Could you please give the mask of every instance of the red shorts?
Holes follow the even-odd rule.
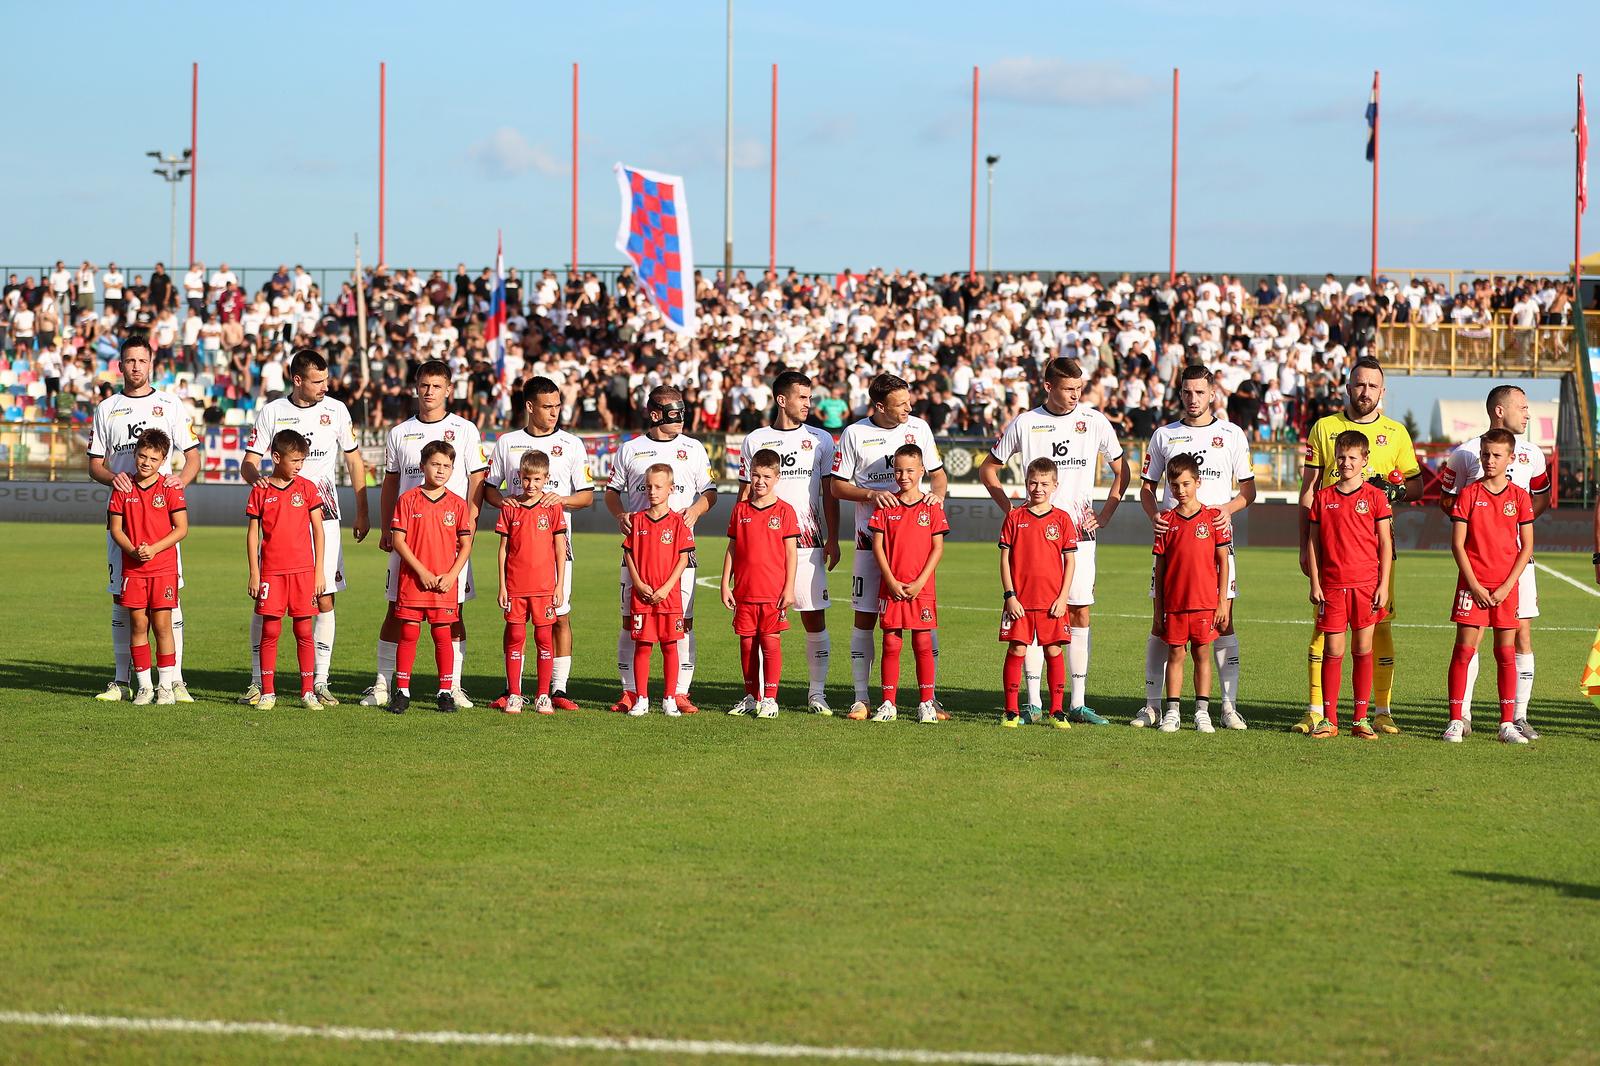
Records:
[[[1325,601],[1318,609],[1315,627],[1318,632],[1329,633],[1342,633],[1349,629],[1359,630],[1369,627],[1384,619],[1383,609],[1374,609],[1372,604],[1377,592],[1376,585],[1362,588],[1334,589],[1324,589]]]
[[[747,604],[743,603],[736,603],[732,624],[734,633],[743,637],[758,636],[786,632],[789,628],[786,609],[780,610],[776,604],[770,603]]]
[[[635,613],[630,616],[629,627],[630,636],[636,642],[653,644],[680,640],[684,634],[684,621],[681,613]]]
[[[460,619],[460,605],[423,605],[396,603],[394,607],[394,617],[401,622],[417,622],[431,625],[452,624]]]
[[[514,597],[510,598],[510,608],[504,612],[505,621],[512,623],[530,623],[537,627],[552,626],[557,618],[554,594]]]
[[[171,573],[148,576],[134,575],[125,576],[121,592],[117,598],[118,604],[125,608],[152,609],[171,609],[178,605],[178,574]]]
[[[300,573],[267,575],[262,577],[255,613],[264,617],[281,618],[286,614],[292,618],[309,617],[318,613],[318,604],[315,590],[316,574],[310,571]]]
[[[936,602],[934,597],[926,594],[910,600],[883,599],[880,615],[880,624],[882,629],[934,630],[938,627]]]
[[[1163,617],[1162,638],[1169,646],[1177,647],[1192,644],[1202,645],[1212,643],[1218,635],[1215,623],[1216,609],[1165,612]]]
[[[1477,606],[1463,580],[1459,579],[1450,618],[1453,623],[1498,629],[1518,629],[1519,588],[1514,585],[1504,601],[1490,609]]]
[[[1035,641],[1041,646],[1070,643],[1070,628],[1068,617],[1052,618],[1046,610],[1027,610],[1021,618],[1011,621],[1002,615],[998,638],[1000,642],[1029,644]]]

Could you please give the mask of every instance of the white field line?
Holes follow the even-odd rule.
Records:
[[[1309,627],[1311,620],[1309,616],[1302,618],[1282,619],[1235,617],[1235,623],[1274,625],[1285,625],[1302,624]],[[1452,623],[1391,623],[1393,628],[1412,629],[1444,629],[1453,630],[1457,627]],[[1094,607],[1091,614],[1096,617],[1104,617],[1147,620],[1151,617],[1149,613],[1124,613],[1104,611]],[[993,613],[998,621],[999,607],[975,607],[940,603],[939,610],[987,611]],[[1590,628],[1543,626],[1535,624],[1535,632],[1550,632],[1593,633]]]
[[[1568,575],[1539,562],[1535,561],[1531,564],[1538,570],[1566,583],[1592,596],[1600,597],[1600,589],[1577,580]]]
[[[1171,1060],[1160,1061],[1113,1059],[1081,1055],[905,1049],[625,1037],[560,1036],[525,1033],[418,1031],[340,1026],[309,1026],[284,1023],[106,1016],[50,1012],[0,1011],[0,1024],[22,1026],[161,1034],[165,1033],[319,1039],[351,1042],[457,1046],[534,1047],[567,1050],[707,1056],[735,1056],[783,1059],[812,1059],[902,1063],[1014,1066],[1268,1066],[1260,1063]]]

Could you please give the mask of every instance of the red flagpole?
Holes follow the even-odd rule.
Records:
[[[1371,242],[1369,284],[1376,288],[1378,272],[1379,196],[1379,174],[1381,107],[1380,72],[1375,71],[1372,91],[1376,110],[1373,121],[1372,200]]]
[[[1575,283],[1573,299],[1581,314],[1582,255],[1581,250],[1582,217],[1585,195],[1586,160],[1584,154],[1587,148],[1586,125],[1586,112],[1583,91],[1583,77],[1580,73],[1577,77],[1577,108],[1575,185],[1574,224],[1574,273]]]
[[[380,265],[386,263],[385,238],[386,182],[386,62],[380,62],[379,152],[378,183],[378,261]]]
[[[979,68],[975,65],[973,69],[972,100],[972,128],[971,151],[969,230],[969,277],[975,276],[976,250],[976,221],[978,194],[977,189],[978,157],[979,97]]]
[[[1176,66],[1173,70],[1172,90],[1171,178],[1169,234],[1169,284],[1175,283],[1176,267],[1176,229],[1178,186],[1179,97],[1179,70]]]
[[[578,153],[579,131],[579,64],[574,60],[572,69],[571,203],[570,233],[571,255],[571,273],[576,275],[578,268],[578,214],[579,192],[579,162]]]
[[[192,67],[191,132],[190,173],[189,236],[189,260],[192,265],[195,261],[196,247],[196,195],[198,164],[197,135],[198,123],[198,62],[193,62]]]
[[[775,273],[776,210],[777,198],[777,134],[778,112],[778,65],[773,62],[771,70],[771,121],[769,179],[769,272]]]

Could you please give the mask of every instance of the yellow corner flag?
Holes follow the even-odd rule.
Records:
[[[1598,629],[1580,679],[1580,692],[1585,695],[1600,709],[1600,631]]]

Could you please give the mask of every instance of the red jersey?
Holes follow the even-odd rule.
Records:
[[[998,545],[1010,549],[1010,567],[1012,582],[1019,605],[1026,610],[1047,610],[1061,593],[1068,553],[1076,552],[1078,540],[1076,528],[1067,512],[1052,506],[1042,517],[1026,506],[1010,510],[1003,522]]]
[[[934,538],[949,533],[949,527],[943,507],[919,501],[911,504],[897,503],[891,506],[876,508],[868,523],[868,529],[883,535],[884,551],[892,575],[902,583],[911,583],[919,577],[933,549]],[[935,594],[935,576],[931,574],[920,595],[926,598]]]
[[[1216,508],[1203,507],[1187,518],[1175,508],[1166,512],[1168,523],[1166,530],[1155,537],[1152,553],[1166,559],[1161,586],[1164,612],[1215,610],[1218,605],[1219,563],[1216,549],[1231,544],[1231,536],[1217,528],[1216,523],[1221,516]]]
[[[567,531],[564,509],[558,504],[527,508],[508,503],[501,511],[495,529],[505,540],[506,550],[505,573],[506,587],[503,591],[513,598],[554,595],[557,559],[554,536]]]
[[[437,500],[429,498],[420,485],[402,494],[396,504],[391,523],[391,532],[404,533],[406,546],[421,564],[435,575],[442,575],[453,567],[461,549],[460,538],[472,534],[466,500],[445,488]],[[417,576],[410,566],[401,565],[399,575],[397,604],[418,607],[456,607],[459,602],[454,583],[442,591],[422,588]]]
[[[315,568],[315,553],[311,522],[321,520],[322,500],[313,483],[297,474],[285,487],[275,486],[269,478],[260,479],[252,488],[247,501],[246,516],[260,522],[262,534],[260,550],[260,572],[262,576],[313,572]]]
[[[174,528],[174,514],[187,509],[183,488],[168,488],[162,474],[149,487],[140,488],[137,483],[127,492],[112,491],[108,504],[108,529],[111,515],[122,515],[124,533],[135,547],[141,544],[153,545],[170,534]],[[148,577],[178,573],[177,549],[174,544],[146,561],[123,552],[123,574]]]
[[[670,510],[660,519],[651,518],[646,510],[632,514],[632,532],[623,541],[623,550],[630,555],[640,579],[654,589],[660,589],[675,569],[680,555],[694,550],[695,546],[692,532],[680,514]],[[673,583],[660,603],[648,604],[635,593],[631,594],[631,612],[635,614],[682,614],[683,608],[680,583]]]
[[[1451,521],[1465,523],[1467,527],[1465,546],[1466,554],[1479,584],[1492,590],[1506,580],[1521,549],[1521,528],[1533,522],[1531,498],[1527,491],[1509,482],[1498,494],[1490,491],[1479,481],[1462,488],[1451,510]]]
[[[1345,494],[1334,484],[1324,486],[1314,494],[1309,517],[1319,548],[1319,580],[1324,589],[1368,589],[1376,586],[1380,573],[1380,523],[1392,520],[1393,512],[1384,491],[1364,480],[1356,490]]]
[[[798,541],[800,533],[797,515],[791,505],[779,498],[762,509],[746,499],[735,503],[728,525],[729,550],[733,553],[733,595],[736,602],[743,604],[775,604],[781,601],[787,573],[787,548],[790,540]]]

